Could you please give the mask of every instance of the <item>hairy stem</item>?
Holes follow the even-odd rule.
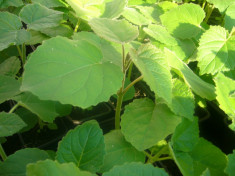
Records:
[[[123,90],[123,94],[124,94],[135,84],[139,81],[143,79],[143,75],[141,75],[141,76],[137,78],[132,82]]]
[[[4,162],[7,158],[7,156],[1,144],[0,145],[0,155],[2,158]]]

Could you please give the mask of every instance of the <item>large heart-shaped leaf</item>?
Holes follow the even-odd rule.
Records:
[[[25,91],[30,91],[41,99],[59,101],[65,104],[70,104],[84,108],[89,107],[103,101],[107,101],[112,94],[113,96],[121,86],[122,76],[122,72],[119,66],[117,66],[109,61],[103,55],[99,48],[90,42],[82,40],[74,41],[61,37],[56,37],[44,42],[42,46],[38,47],[36,51],[31,56],[25,66],[25,70],[23,76],[23,81],[21,89]]]
[[[168,176],[168,175],[164,170],[153,166],[149,164],[134,163],[128,163],[130,164],[125,164],[121,166],[117,166],[112,169],[108,172],[103,174],[103,176]]]
[[[19,131],[26,126],[26,125],[22,119],[17,115],[12,113],[8,113],[2,112],[0,114],[0,137],[4,137],[13,135],[14,134]]]
[[[151,147],[157,143],[158,141],[162,140],[170,134],[173,133],[177,125],[180,123],[181,119],[173,114],[168,107],[164,104],[154,104],[151,99],[144,98],[146,99],[139,99],[135,100],[131,103],[125,107],[124,115],[122,115],[121,128],[123,134],[128,142],[129,142],[140,151],[142,151]]]
[[[144,77],[144,81],[150,86],[151,90],[155,92],[156,95],[163,98],[169,103],[171,103],[172,97],[172,85],[170,69],[166,57],[165,57],[163,52],[152,45],[148,44],[146,45],[142,45],[137,52],[133,50],[131,50],[130,54],[132,59],[134,63],[138,68]]]
[[[144,153],[140,152],[134,148],[131,144],[126,141],[120,130],[114,130],[104,136],[105,143],[105,147],[106,155],[105,153],[104,163],[100,171],[101,173],[108,171],[113,167],[117,165],[121,165],[127,162],[143,162],[143,164],[145,160],[145,156]]]
[[[96,172],[99,170],[103,163],[105,151],[104,144],[104,138],[101,130],[97,122],[95,121],[89,121],[77,127],[73,130],[72,130],[63,138],[58,147],[56,159],[61,163],[72,162],[76,164],[76,166],[77,166],[83,170],[87,170],[92,172]]]
[[[225,29],[219,26],[213,26],[203,34],[201,38],[199,43],[198,54],[198,65],[200,69],[200,73],[203,74],[208,73],[215,74],[220,71],[224,71],[235,68],[235,59],[234,61],[235,53],[235,36],[230,36]]]
[[[209,100],[214,100],[216,96],[215,93],[215,87],[212,85],[204,81],[199,77],[183,62],[181,60],[176,54],[168,49],[165,49],[165,53],[168,60],[169,65],[173,68],[177,70],[177,74],[179,74],[179,76],[183,77],[185,81],[194,92],[203,98],[205,98]]]
[[[19,15],[22,21],[27,24],[28,29],[40,30],[43,29],[51,27],[55,27],[55,26],[59,25],[59,24],[63,17],[63,13],[61,12],[50,9],[37,3],[33,4],[29,4],[23,7]]]
[[[0,163],[0,175],[5,176],[26,176],[26,166],[30,163],[34,163],[40,160],[42,160],[49,159],[49,155],[45,151],[34,148],[28,148],[26,149],[18,150],[17,152],[9,156],[8,157],[1,165]]]
[[[115,20],[103,18],[94,18],[88,22],[96,34],[105,39],[111,41],[123,44],[123,43],[127,43],[134,40],[138,35],[138,28],[135,26],[134,26],[125,20],[124,19],[120,20]]]
[[[81,171],[77,168],[75,164],[71,163],[65,163],[61,164],[56,161],[53,161],[48,159],[43,161],[39,161],[36,163],[27,165],[27,176],[47,176],[45,175],[52,176],[97,176],[95,175],[85,171]]]
[[[162,23],[168,30],[173,36],[184,39],[189,38],[191,38],[197,35],[200,31],[200,24],[204,18],[205,14],[203,10],[199,5],[193,4],[184,4],[172,9],[165,13],[160,17]]]

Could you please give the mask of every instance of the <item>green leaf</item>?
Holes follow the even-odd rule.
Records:
[[[24,108],[19,108],[15,111],[15,115],[16,114],[25,122],[27,126],[20,130],[20,134],[21,133],[28,131],[35,126],[38,122],[38,117],[34,114],[28,110]]]
[[[233,150],[233,153],[228,155],[227,158],[228,156],[228,164],[225,170],[225,171],[229,176],[233,176],[235,169],[235,150]]]
[[[216,99],[218,100],[220,108],[227,114],[232,118],[232,122],[233,122],[230,126],[234,131],[235,129],[235,98],[231,97],[230,96],[231,93],[235,91],[235,80],[233,80],[225,76],[221,73],[219,73],[215,78],[216,88],[216,92],[217,96]]]
[[[11,57],[7,59],[3,62],[0,65],[0,75],[11,76],[15,76],[17,74],[21,67],[21,64],[19,58],[18,58],[14,56],[12,57]]]
[[[81,171],[77,168],[75,164],[71,163],[65,163],[61,164],[56,161],[53,161],[48,159],[44,161],[39,161],[36,163],[27,165],[27,176],[47,176],[45,175],[52,176],[97,176],[95,175],[85,171]]]
[[[177,126],[172,137],[172,142],[174,150],[177,151],[189,152],[192,151],[195,146],[198,142],[199,138],[199,133],[198,120],[195,116],[192,121],[185,118],[183,118],[181,123]]]
[[[117,166],[112,169],[108,172],[104,173],[103,176],[168,176],[168,175],[164,170],[153,166],[149,164],[133,163],[129,163],[121,166]]]
[[[30,91],[41,99],[59,101],[64,104],[70,104],[84,108],[89,107],[103,101],[107,101],[121,86],[122,77],[123,74],[119,66],[117,66],[109,61],[105,57],[97,46],[90,42],[83,40],[74,41],[61,37],[56,37],[44,42],[30,57],[25,66],[25,70],[23,76],[23,81],[21,89],[25,91]]]
[[[171,51],[167,49],[165,49],[165,53],[169,64],[172,68],[177,70],[177,74],[184,78],[185,81],[194,92],[198,95],[209,100],[214,100],[216,96],[215,93],[215,87],[212,85],[204,81],[199,77],[183,62],[182,62],[180,58],[178,58],[176,54]]]
[[[165,13],[160,17],[162,23],[173,36],[177,37],[182,39],[191,38],[197,35],[200,31],[200,24],[203,20],[205,16],[205,14],[203,10],[199,5],[193,4],[184,4],[172,9]]]
[[[230,5],[226,11],[224,19],[225,21],[225,28],[229,30],[230,31],[232,31],[232,29],[235,25],[235,3],[231,5],[231,7]]]
[[[16,44],[16,39],[18,34],[18,30],[22,27],[22,24],[19,18],[15,15],[8,12],[0,12],[0,51],[6,48],[11,45]]]
[[[55,37],[59,35],[59,36],[70,37],[72,36],[73,32],[72,28],[70,26],[62,24],[61,24],[58,26],[50,28],[46,28],[41,30],[40,31],[48,36],[53,37]]]
[[[1,165],[0,163],[0,175],[5,176],[26,176],[26,166],[30,163],[34,163],[40,160],[44,160],[49,158],[49,155],[45,151],[34,148],[26,148],[28,149],[23,149],[19,150],[15,153],[9,156],[8,157]]]
[[[223,28],[219,26],[213,26],[203,34],[200,40],[198,51],[198,65],[200,69],[200,74],[210,73],[214,75],[215,74],[220,71],[224,71],[235,68],[235,62],[233,58],[235,57],[235,50],[234,46],[235,42],[235,36],[229,36],[226,30]]]
[[[47,7],[48,8],[62,7],[66,7],[67,5],[61,0],[32,0],[33,3],[38,3],[42,5]]]
[[[88,22],[96,34],[105,39],[110,41],[120,43],[122,44],[127,43],[132,41],[138,37],[138,29],[137,27],[132,25],[128,22],[125,20],[115,20],[103,18],[94,18]]]
[[[174,151],[174,157],[179,168],[184,176],[193,176],[191,175],[197,176],[201,176],[202,173],[208,168],[212,176],[225,176],[227,175],[223,172],[227,164],[227,159],[225,154],[218,148],[209,142],[202,138],[200,138],[197,144],[193,149],[193,150],[187,153],[178,151]]]
[[[144,163],[145,159],[145,157],[144,153],[137,151],[131,144],[126,141],[120,130],[115,130],[110,132],[104,136],[105,144],[105,153],[104,163],[100,171],[98,171],[102,173],[108,171],[112,168],[117,165],[121,165],[128,162],[140,162]]]
[[[190,120],[192,120],[194,116],[193,117],[195,105],[194,104],[194,96],[188,86],[183,82],[178,79],[175,79],[173,82],[173,87],[172,92],[173,96],[172,98],[172,102],[170,105],[170,107],[175,114],[189,119]]]
[[[0,114],[0,137],[3,137],[10,136],[16,133],[22,129],[22,128],[26,126],[26,125],[22,119],[17,115],[12,113],[8,113],[2,112]]]
[[[11,6],[18,7],[23,5],[23,4],[22,0],[1,0],[0,3],[0,8],[7,8]]]
[[[0,103],[4,103],[3,102],[10,99],[16,95],[20,93],[20,82],[11,77],[6,76],[2,75],[0,75]]]
[[[128,142],[129,142],[136,148],[140,151],[142,151],[151,147],[161,140],[162,140],[174,131],[176,127],[180,122],[180,118],[174,115],[170,110],[165,104],[155,104],[149,99],[146,98],[142,99],[137,99],[125,107],[124,115],[122,115],[121,128],[123,134]]]
[[[111,18],[109,19],[118,18],[120,16],[126,6],[128,1],[126,0],[105,0],[105,8],[104,12],[101,16],[101,18]]]
[[[46,122],[52,123],[56,117],[61,116],[68,115],[71,111],[72,107],[69,105],[63,105],[57,102],[53,101],[40,100],[39,98],[32,94],[28,92],[25,92],[13,98],[16,101],[22,106],[29,110],[35,114],[42,120]]]
[[[20,45],[28,41],[28,39],[29,41],[31,37],[30,32],[29,32],[24,29],[19,30],[17,32],[15,42],[16,40],[16,45]]]
[[[50,9],[37,3],[35,4],[29,4],[23,7],[19,15],[22,21],[27,24],[27,27],[28,29],[41,30],[46,28],[58,26],[63,17],[63,13],[61,12]]]
[[[134,8],[125,8],[124,12],[122,13],[122,17],[123,16],[129,21],[134,24],[141,26],[142,25],[147,25],[151,23],[151,21],[139,12]]]
[[[209,169],[206,169],[202,174],[201,176],[211,176]]]
[[[28,45],[33,45],[41,43],[45,40],[49,39],[50,37],[38,31],[33,30],[29,30],[31,36],[30,39],[25,43]]]
[[[80,169],[85,170],[92,172],[97,172],[101,167],[103,163],[105,151],[104,137],[103,136],[102,131],[96,121],[88,121],[72,130],[65,136],[59,144],[57,152],[57,156],[56,158],[60,163],[71,162],[75,163]]]
[[[138,50],[137,52],[133,50],[130,51],[130,54],[133,61],[142,74],[144,78],[143,78],[145,82],[149,85],[152,91],[158,96],[163,98],[169,103],[171,103],[172,97],[172,84],[171,77],[170,68],[166,59],[163,52],[152,45],[148,44],[144,45],[142,45]]]
[[[224,1],[218,0],[208,0],[206,1],[212,4],[214,4],[215,7],[219,9],[220,12],[224,12],[230,5],[234,3],[234,0],[222,0]]]

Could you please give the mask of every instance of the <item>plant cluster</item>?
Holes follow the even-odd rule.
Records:
[[[207,102],[211,102],[226,113],[230,129],[235,131],[235,4],[233,0],[167,1],[145,0],[27,0],[0,0],[0,104],[12,104],[10,111],[0,113],[0,155],[2,159],[0,163],[0,175],[5,176],[15,175],[40,176],[48,175],[53,176],[93,176],[97,175],[110,176],[165,176],[172,172],[160,167],[159,162],[173,160],[183,176],[233,176],[235,172],[235,152],[227,155],[216,146],[199,135],[199,120],[194,109],[200,108],[206,110]],[[55,152],[32,148],[21,149],[11,155],[7,156],[1,144],[10,136],[30,130],[38,123],[44,124],[53,123],[56,117],[68,116],[74,107],[86,109],[101,103],[110,101],[112,95],[112,102],[115,106],[115,129],[104,135],[97,121],[90,120],[79,125],[69,131],[58,144],[58,148]],[[143,92],[143,96],[137,96],[137,92],[142,88],[135,86],[141,82],[146,83],[155,96],[150,97]]]

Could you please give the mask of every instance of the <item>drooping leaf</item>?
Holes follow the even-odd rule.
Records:
[[[155,104],[149,99],[145,98],[143,99],[139,99],[135,100],[131,103],[125,107],[124,115],[122,115],[121,128],[122,132],[128,142],[129,142],[136,148],[140,151],[142,151],[151,147],[161,140],[162,140],[174,131],[176,127],[180,122],[180,118],[174,115],[170,110],[165,104]]]
[[[225,28],[229,30],[230,32],[235,25],[235,3],[231,5],[231,7],[230,5],[226,11],[224,19],[225,21]]]
[[[42,29],[41,32],[47,35],[47,36],[54,37],[58,36],[71,37],[73,33],[73,31],[71,27],[67,25],[61,24],[60,25],[55,27]]]
[[[229,36],[229,35],[225,29],[219,26],[213,26],[203,34],[200,40],[198,51],[198,65],[200,69],[200,74],[211,73],[211,74],[215,74],[220,71],[224,71],[235,68],[235,62],[233,58],[235,57],[235,50],[234,46],[235,42],[235,36]]]
[[[23,22],[27,24],[27,27],[28,29],[39,30],[47,28],[52,27],[58,26],[63,17],[63,13],[61,12],[50,9],[37,3],[33,4],[29,4],[23,7],[19,14],[20,17]]]
[[[188,152],[184,152],[176,150],[174,150],[174,157],[178,166],[180,169],[181,173],[185,176],[193,176],[191,175],[197,176],[201,176],[202,173],[208,168],[212,176],[227,176],[224,172],[225,166],[226,168],[227,162],[226,155],[218,148],[209,142],[202,138],[200,138],[198,142],[195,146],[192,151]]]
[[[218,0],[208,0],[206,1],[212,4],[217,8],[219,9],[219,11],[223,13],[230,5],[234,3],[234,0],[222,0],[224,1]]]
[[[149,85],[152,91],[158,96],[163,98],[169,103],[171,103],[172,97],[172,84],[171,77],[170,68],[166,59],[163,52],[159,50],[155,47],[153,45],[147,44],[139,48],[137,52],[133,50],[130,51],[130,54],[133,61],[142,74],[144,78],[143,78],[145,82]]]
[[[40,100],[39,98],[32,94],[28,92],[25,92],[13,98],[16,101],[22,106],[29,110],[35,114],[42,120],[46,122],[52,123],[56,117],[61,116],[68,115],[71,111],[72,107],[69,105],[63,105],[58,102],[48,100]]]
[[[120,43],[122,44],[130,42],[137,38],[138,34],[138,29],[137,27],[130,24],[130,23],[123,19],[121,20],[115,20],[103,18],[94,18],[88,22],[96,34],[105,39],[110,41]]]
[[[228,164],[225,170],[225,171],[229,176],[233,176],[235,169],[235,150],[233,150],[233,153],[228,155],[227,158],[228,156]]]
[[[220,108],[230,117],[231,117],[233,123],[229,126],[234,130],[235,130],[235,98],[230,96],[231,93],[235,91],[235,80],[233,80],[225,76],[221,73],[219,73],[215,78],[216,88],[216,92],[217,96],[216,99],[218,100]]]
[[[164,50],[169,64],[172,68],[177,70],[177,74],[179,74],[179,76],[183,77],[185,81],[194,92],[203,98],[205,98],[209,100],[214,100],[216,96],[215,93],[215,87],[212,85],[204,81],[199,77],[183,62],[177,57],[177,55],[168,49],[166,49]]]
[[[4,102],[5,101],[10,99],[16,95],[20,93],[20,82],[11,77],[2,75],[0,75],[0,103]]]
[[[22,0],[1,0],[0,3],[0,8],[7,8],[11,6],[18,7],[23,5],[23,4]]]
[[[96,45],[88,41],[82,40],[74,41],[61,37],[56,37],[44,42],[30,57],[25,66],[25,70],[23,76],[23,81],[21,89],[25,91],[30,91],[41,99],[43,99],[59,101],[64,104],[70,104],[84,108],[89,107],[103,101],[107,101],[111,95],[113,95],[121,87],[122,75],[121,69],[107,59]]]
[[[72,130],[65,136],[59,144],[56,158],[60,163],[71,162],[75,163],[77,167],[78,167],[83,170],[86,170],[92,172],[97,172],[101,167],[103,163],[104,157],[105,152],[104,139],[102,132],[97,122],[95,121],[88,121]]]
[[[128,163],[133,162],[140,162],[144,163],[145,159],[145,157],[144,153],[137,151],[131,144],[126,141],[120,130],[115,130],[110,132],[104,136],[105,144],[105,153],[104,163],[100,171],[98,171],[102,173],[108,171],[112,168],[117,165],[121,165],[128,162]]]
[[[49,8],[62,7],[66,7],[66,4],[61,0],[32,0],[33,3],[38,3]]]
[[[19,18],[15,15],[8,12],[0,12],[0,51],[6,48],[11,45],[16,44],[16,39],[18,34],[18,30],[22,27],[22,24]]]
[[[173,96],[172,98],[172,102],[170,105],[170,107],[175,114],[189,119],[190,120],[194,119],[193,118],[194,110],[195,107],[194,102],[194,97],[191,91],[187,85],[183,82],[177,79],[175,79],[173,83],[173,87],[172,92]]]
[[[97,175],[84,171],[80,171],[76,166],[74,163],[65,163],[61,164],[56,161],[53,161],[48,159],[44,161],[39,161],[36,163],[27,165],[27,176],[47,176],[45,175],[52,176],[95,176]]]
[[[49,155],[45,151],[37,149],[38,148],[25,148],[27,149],[23,149],[19,150],[15,153],[9,156],[8,157],[1,165],[0,163],[0,175],[5,176],[26,176],[26,166],[30,163],[34,163],[40,160],[42,160],[49,159]]]
[[[122,17],[123,16],[129,21],[134,24],[141,26],[142,25],[147,25],[151,23],[151,21],[139,12],[134,8],[125,8],[124,12],[122,13]]]
[[[149,164],[133,163],[127,163],[129,164],[120,165],[122,166],[117,166],[112,169],[108,172],[104,173],[103,176],[138,176],[168,176],[168,175],[164,170],[153,166]]]
[[[176,7],[163,14],[160,18],[162,23],[173,36],[177,37],[182,39],[191,38],[197,35],[200,31],[200,24],[203,20],[205,16],[205,14],[203,10],[199,5],[193,4],[188,4],[186,3],[184,4]]]
[[[12,57],[11,57],[7,59],[3,62],[0,65],[0,75],[11,76],[15,76],[17,74],[21,67],[21,64],[19,58],[18,58],[14,56]]]
[[[16,133],[26,126],[26,125],[22,119],[17,115],[13,113],[9,113],[1,112],[0,115],[0,137],[5,137],[10,136]]]
[[[124,9],[127,4],[128,1],[126,0],[105,0],[105,7],[104,12],[101,16],[101,18],[108,18],[112,19],[117,18],[120,16]]]

